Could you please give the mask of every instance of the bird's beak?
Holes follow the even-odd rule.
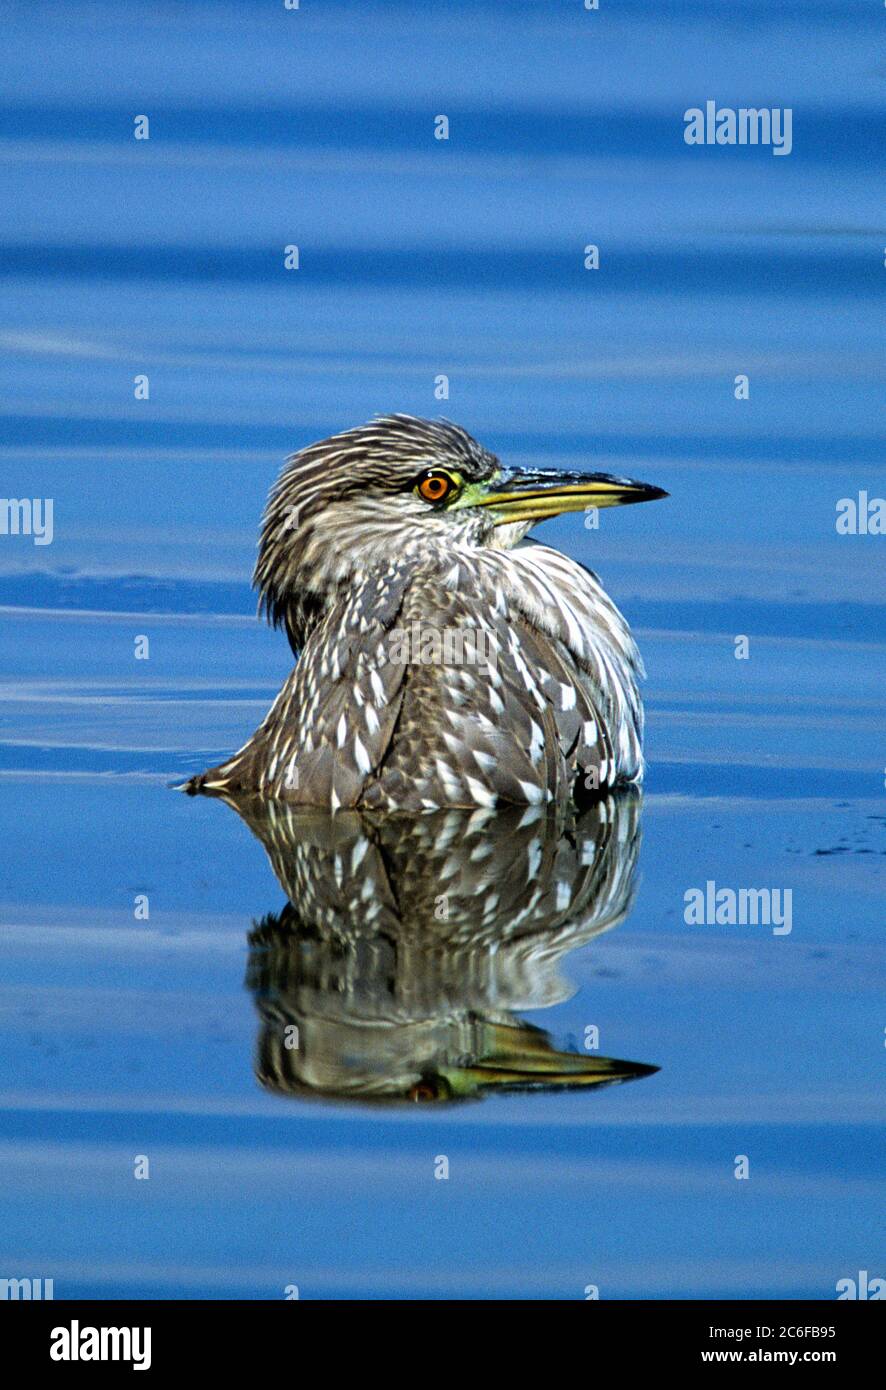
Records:
[[[502,1091],[547,1090],[601,1087],[636,1079],[658,1072],[658,1067],[641,1063],[585,1054],[555,1051],[550,1046],[545,1033],[534,1028],[486,1024],[487,1055],[466,1066],[440,1068],[451,1090],[451,1099],[464,1098],[491,1090]]]
[[[607,474],[588,474],[552,469],[514,469],[505,470],[482,496],[471,500],[474,505],[490,508],[495,526],[547,519],[562,513],[631,504],[667,497],[666,491],[652,485]]]

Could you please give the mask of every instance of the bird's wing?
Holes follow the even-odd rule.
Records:
[[[558,756],[556,727],[548,702],[534,679],[533,635],[519,618],[516,627],[507,608],[495,609],[494,596],[470,582],[463,589],[443,587],[439,576],[424,571],[415,577],[405,597],[402,618],[411,643],[396,734],[377,779],[366,787],[362,804],[369,808],[426,810],[442,806],[490,806],[500,800],[535,804],[566,791],[564,769]]]
[[[355,807],[367,782],[384,761],[401,708],[406,666],[391,658],[393,636],[400,622],[414,567],[407,561],[393,563],[387,571],[366,577],[336,602],[308,639],[295,670],[292,709],[295,722],[294,747],[298,748],[299,798],[313,805]]]
[[[643,710],[638,685],[644,674],[642,660],[625,619],[593,573],[563,553],[536,542],[525,542],[509,552],[488,552],[492,563],[514,576],[511,582],[512,599],[539,633],[548,639],[569,670],[578,669],[578,682],[602,727],[608,731],[613,764],[608,782],[633,780],[642,773]],[[578,765],[592,767],[599,762],[599,748],[591,747],[587,763],[580,754]]]
[[[247,744],[226,764],[203,777],[203,790],[252,790],[296,804],[336,808],[355,806],[366,781],[382,763],[398,717],[406,667],[388,659],[391,633],[397,623],[412,567],[403,561],[354,585],[335,602],[305,642],[299,660],[263,722]]]
[[[376,779],[366,784],[361,805],[383,809],[429,809],[442,805],[493,805],[502,801],[535,804],[568,796],[579,776],[586,776],[588,792],[611,786],[624,775],[616,757],[607,702],[574,651],[584,651],[579,617],[571,611],[559,618],[573,628],[562,633],[539,616],[542,609],[559,606],[549,577],[539,572],[525,574],[474,553],[449,559],[445,571],[426,564],[415,573],[405,593],[399,621],[409,629],[416,626],[472,637],[483,650],[442,652],[435,660],[411,662],[404,681],[396,734]]]

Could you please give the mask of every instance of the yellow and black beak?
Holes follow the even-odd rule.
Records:
[[[440,1077],[446,1082],[444,1098],[454,1100],[496,1092],[595,1089],[642,1078],[658,1071],[656,1066],[586,1053],[559,1052],[552,1048],[547,1033],[524,1023],[515,1025],[489,1024],[483,1025],[484,1055],[464,1064],[440,1068]]]
[[[495,526],[544,520],[563,513],[632,504],[667,497],[665,490],[645,483],[602,473],[590,474],[552,469],[514,469],[503,472],[482,497],[472,498],[472,505],[490,508]]]

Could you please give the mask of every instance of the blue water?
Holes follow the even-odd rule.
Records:
[[[479,1297],[661,1297],[834,1298],[836,1280],[882,1269],[884,754],[884,537],[836,533],[837,501],[883,494],[882,18],[871,5],[765,4],[494,4],[200,3],[63,6],[36,0],[7,14],[0,105],[0,349],[3,355],[2,494],[54,499],[53,544],[0,535],[0,779],[4,850],[0,875],[0,1277],[54,1277],[56,1297],[284,1297]],[[537,534],[596,568],[634,625],[647,663],[648,773],[634,903],[614,929],[566,946],[498,1002],[503,1015],[544,1030],[557,1051],[583,1054],[587,1027],[599,1028],[599,1054],[660,1069],[606,1090],[502,1093],[459,1104],[391,1106],[277,1093],[255,1077],[268,951],[248,936],[287,900],[261,844],[228,806],[179,796],[168,785],[238,747],[260,720],[290,666],[285,642],[256,623],[248,583],[261,504],[284,455],[309,441],[391,409],[455,418],[509,462],[597,468],[641,477],[670,491],[668,502],[548,523]],[[793,108],[793,152],[685,146],[682,111],[707,101]],[[792,930],[685,923],[684,894],[706,884],[792,891]],[[475,987],[454,963],[455,1008]],[[150,116],[150,141],[132,139],[134,115]],[[450,116],[449,142],[432,138],[437,114]],[[600,270],[583,269],[586,244],[600,246]],[[300,270],[283,269],[286,245],[299,245]],[[749,375],[749,400],[734,399],[736,374]],[[150,1159],[150,1179],[133,1178],[135,1156]]]

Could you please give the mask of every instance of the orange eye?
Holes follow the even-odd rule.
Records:
[[[439,503],[446,499],[454,489],[456,485],[454,481],[448,474],[435,471],[429,471],[416,483],[416,489],[419,495],[426,501],[430,503]]]

